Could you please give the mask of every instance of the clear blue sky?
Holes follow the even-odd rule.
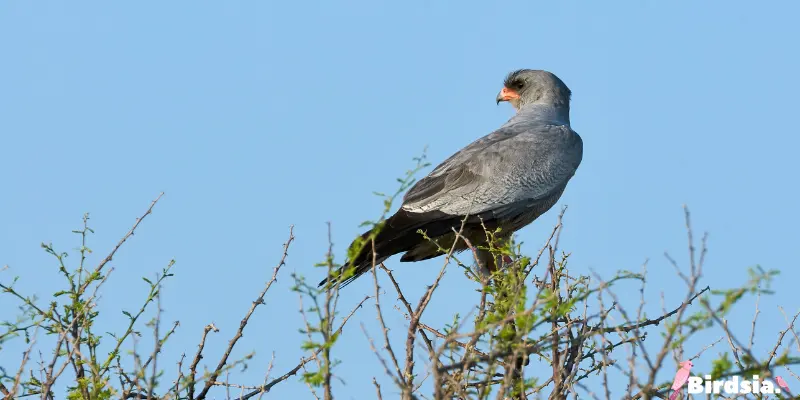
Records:
[[[297,237],[282,278],[248,328],[236,354],[259,352],[241,381],[257,384],[273,349],[277,353],[276,374],[294,366],[301,355],[297,296],[287,291],[292,270],[317,280],[323,273],[311,267],[326,251],[326,221],[332,221],[338,261],[361,221],[376,217],[382,206],[372,191],[389,192],[426,145],[433,164],[508,120],[513,110],[493,103],[506,72],[520,68],[550,69],[573,90],[572,126],[585,139],[584,161],[559,204],[569,206],[561,248],[572,252],[572,271],[610,276],[618,269],[636,269],[649,257],[651,278],[648,294],[656,312],[661,288],[669,304],[677,304],[684,290],[662,253],[669,250],[685,265],[686,244],[681,206],[689,204],[697,231],[710,231],[706,282],[720,288],[741,284],[748,266],[783,269],[774,297],[762,298],[759,349],[767,349],[784,325],[778,304],[793,313],[800,305],[794,283],[798,281],[797,130],[794,123],[799,85],[797,2],[631,2],[627,4],[560,2],[384,2],[366,1],[78,3],[1,2],[0,10],[0,266],[9,264],[0,281],[20,275],[19,289],[44,296],[60,287],[54,263],[38,246],[49,241],[62,250],[74,250],[83,212],[92,215],[94,263],[111,248],[160,191],[166,196],[112,263],[116,270],[102,292],[101,310],[107,314],[99,329],[119,330],[125,317],[118,310],[138,307],[147,289],[140,276],[152,276],[175,257],[177,275],[165,286],[163,319],[182,323],[160,362],[169,372],[181,352],[193,353],[203,326],[213,321],[223,330],[210,338],[206,363],[214,365],[242,315],[270,275],[292,223]],[[348,385],[335,384],[340,398],[372,397],[371,375],[390,387],[358,326],[362,320],[375,335],[374,308],[366,307],[352,323],[334,353],[345,362],[337,371]],[[451,269],[426,321],[448,320],[475,296],[460,272]],[[393,258],[388,264],[414,299],[438,272],[439,261],[402,265]],[[531,252],[544,242],[556,219],[555,210],[518,234]],[[372,290],[368,278],[347,287],[341,305],[347,309]],[[306,396],[307,388],[293,380],[276,388],[276,394]],[[404,318],[387,306],[391,326],[402,336]],[[15,309],[9,297],[0,297],[0,317],[9,318]],[[746,333],[753,306],[731,324]],[[0,356],[3,366],[23,349],[11,344]],[[636,305],[637,291],[623,291],[623,300]],[[686,351],[696,353],[705,343],[690,343]]]

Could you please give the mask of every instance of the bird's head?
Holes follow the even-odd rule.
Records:
[[[693,366],[693,364],[691,360],[687,360],[682,362],[678,365],[683,368],[692,368]]]
[[[526,105],[531,104],[543,104],[558,107],[569,107],[571,92],[569,88],[555,75],[547,71],[539,70],[521,69],[511,73],[506,77],[503,88],[497,96],[496,100],[498,104],[502,101],[507,101],[518,111]]]

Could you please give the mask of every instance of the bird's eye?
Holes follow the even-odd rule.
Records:
[[[515,86],[518,90],[523,88],[524,87],[524,83],[522,82],[519,82],[515,83]]]

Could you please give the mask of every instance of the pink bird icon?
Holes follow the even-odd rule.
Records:
[[[779,387],[780,387],[787,392],[790,393],[790,391],[788,385],[784,379],[780,376],[776,376],[775,380]]]
[[[680,363],[680,368],[676,374],[671,388],[671,390],[674,392],[670,395],[669,400],[675,400],[679,394],[679,390],[687,381],[690,375],[690,370],[693,365],[691,361],[687,360]]]

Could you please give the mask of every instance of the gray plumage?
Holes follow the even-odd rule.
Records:
[[[455,234],[464,224],[462,234],[476,246],[486,243],[484,226],[489,229],[501,228],[501,239],[509,238],[514,232],[532,222],[556,203],[581,162],[583,145],[580,136],[570,128],[569,115],[570,89],[551,72],[536,70],[519,70],[508,75],[497,101],[509,101],[517,111],[516,115],[494,132],[477,140],[447,159],[411,188],[404,197],[402,206],[375,236],[375,258],[378,263],[395,254],[405,253],[400,261],[417,261],[435,257],[442,254],[435,245],[422,237],[417,231],[421,229],[444,249],[452,246]],[[370,269],[373,262],[372,246],[368,245],[337,273],[352,267],[353,275],[344,280],[344,285]],[[494,261],[487,252],[481,252],[480,258],[483,270],[492,269]],[[461,240],[455,250],[463,250],[467,247]],[[369,231],[362,236],[367,239],[373,232]]]

